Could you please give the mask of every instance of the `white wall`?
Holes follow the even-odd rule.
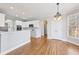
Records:
[[[44,20],[41,20],[40,23],[41,31],[41,35],[44,36]]]
[[[5,25],[5,14],[0,13],[0,27],[4,27]]]
[[[51,18],[49,18],[48,21],[47,27],[47,31],[48,39],[57,39],[66,40],[66,19],[65,18],[59,21],[57,21]]]

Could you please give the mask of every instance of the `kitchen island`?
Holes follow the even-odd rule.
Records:
[[[31,35],[30,34],[31,30],[27,29],[27,30],[20,31],[6,32],[2,32],[1,30],[0,35],[0,54],[5,54],[17,48],[22,46],[27,43],[30,42]]]

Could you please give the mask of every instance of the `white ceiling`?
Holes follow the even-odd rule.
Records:
[[[50,16],[54,16],[56,13],[56,3],[0,3],[0,8],[1,10],[5,10],[7,14],[15,16],[17,15],[19,17],[25,19],[32,19],[30,18],[38,19],[45,18]],[[60,10],[61,14],[66,14],[70,12],[70,11],[75,9],[77,7],[78,9],[79,4],[77,3],[61,3],[60,6]]]

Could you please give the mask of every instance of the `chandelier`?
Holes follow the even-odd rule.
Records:
[[[61,20],[62,16],[61,18],[61,13],[59,11],[59,3],[55,4],[57,5],[57,12],[55,16],[53,17],[57,20]]]

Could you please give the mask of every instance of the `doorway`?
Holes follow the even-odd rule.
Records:
[[[45,20],[44,23],[44,36],[48,37],[47,36],[47,20]]]

